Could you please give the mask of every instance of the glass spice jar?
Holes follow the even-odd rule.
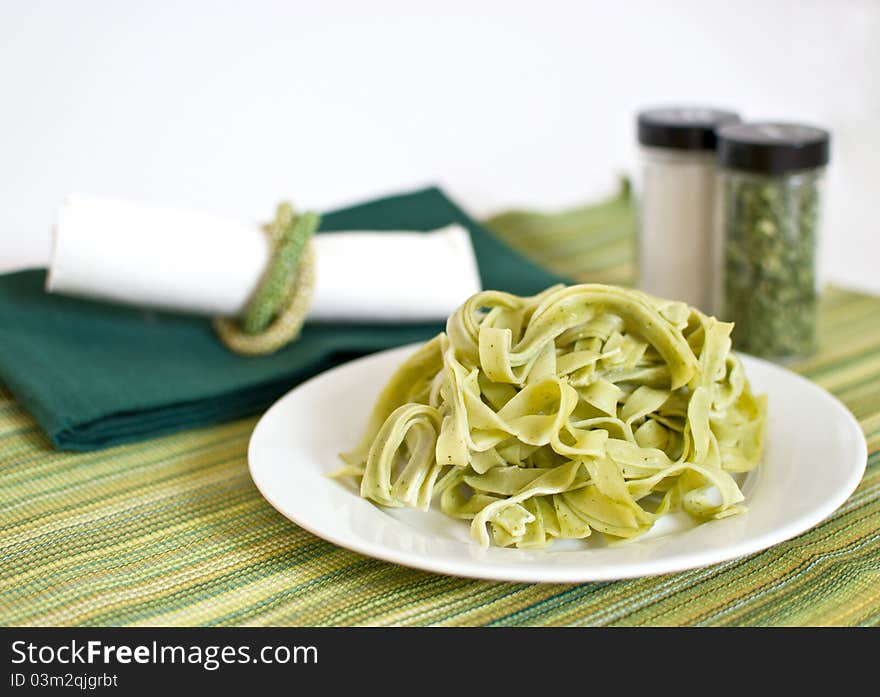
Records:
[[[735,349],[778,361],[810,355],[816,348],[817,326],[819,227],[824,169],[829,160],[830,136],[828,132],[814,127],[785,123],[748,123],[724,126],[718,131],[719,201],[715,239],[715,311],[722,319],[736,323],[732,335]]]
[[[721,125],[740,121],[738,115],[730,111],[701,107],[680,106],[645,110],[637,115],[637,132],[642,163],[639,198],[638,288],[658,296],[683,301],[704,311],[709,311],[712,289],[709,263],[712,238],[715,188],[717,169],[715,153],[717,128]]]

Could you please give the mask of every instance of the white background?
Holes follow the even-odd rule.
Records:
[[[318,210],[436,182],[478,217],[508,206],[563,207],[611,192],[618,172],[633,171],[636,163],[632,115],[640,107],[681,101],[735,107],[749,117],[800,120],[830,127],[834,136],[826,231],[826,264],[831,279],[880,291],[880,225],[880,4],[877,0],[556,2],[372,0],[368,2],[194,1],[0,0],[0,270],[46,263],[54,211],[66,192],[78,191],[188,206],[248,220],[264,219],[281,197]]]

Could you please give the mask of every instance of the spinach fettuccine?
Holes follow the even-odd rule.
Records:
[[[347,465],[338,474],[359,477],[361,495],[381,505],[427,509],[436,497],[445,514],[470,521],[472,537],[485,545],[542,547],[555,538],[586,538],[595,530],[611,539],[632,538],[646,532],[663,513],[681,509],[703,521],[741,512],[743,496],[733,475],[754,469],[762,452],[767,399],[753,395],[739,359],[731,352],[731,326],[686,305],[610,285],[555,286],[531,298],[488,290],[472,296],[448,320],[446,330],[420,348],[401,365],[379,396],[359,446],[342,456]]]

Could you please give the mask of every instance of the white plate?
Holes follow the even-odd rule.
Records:
[[[748,511],[741,515],[694,526],[684,513],[662,517],[649,533],[629,543],[608,547],[597,541],[557,541],[542,551],[484,547],[470,540],[468,522],[448,518],[437,510],[385,509],[359,497],[353,480],[334,480],[325,475],[341,466],[337,454],[356,445],[370,410],[384,382],[415,347],[411,346],[378,353],[340,366],[299,385],[271,407],[257,424],[249,445],[250,472],[260,492],[283,515],[321,538],[369,556],[438,573],[489,579],[530,582],[583,582],[662,574],[707,565],[753,553],[793,537],[820,523],[845,501],[859,483],[866,465],[867,449],[859,424],[840,402],[810,381],[768,362],[743,356],[744,367],[755,391],[769,394],[768,432],[763,462],[742,483]]]

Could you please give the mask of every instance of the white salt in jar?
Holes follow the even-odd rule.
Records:
[[[712,308],[712,248],[717,168],[715,159],[716,129],[722,125],[739,121],[737,113],[713,109],[690,107],[672,107],[639,112],[637,122],[642,164],[639,221],[638,287],[652,294],[685,302],[708,313]]]

